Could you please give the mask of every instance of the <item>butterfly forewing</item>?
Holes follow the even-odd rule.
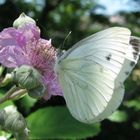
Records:
[[[139,58],[140,48],[140,38],[136,37],[132,37],[131,35],[130,40],[128,50],[126,54],[126,58],[124,62],[120,72],[117,77],[115,81],[115,87],[118,87],[114,89],[114,92],[112,98],[104,111],[97,117],[95,117],[97,118],[89,121],[90,122],[99,122],[97,121],[102,120],[109,116],[117,109],[121,102],[123,98],[124,94],[124,88],[123,83],[130,74],[132,70],[137,62]],[[135,55],[136,54],[138,55]]]

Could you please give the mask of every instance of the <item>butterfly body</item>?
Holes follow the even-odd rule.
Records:
[[[138,43],[135,44],[134,42],[130,44],[131,39],[130,34],[130,30],[120,27],[113,27],[97,33],[86,38],[80,41],[58,58],[55,65],[55,70],[57,74],[59,82],[63,92],[66,103],[72,115],[78,120],[85,123],[91,123],[100,121],[112,114],[118,107],[122,101],[124,94],[124,88],[123,84],[124,80],[128,77],[131,71],[135,65],[138,59],[139,52],[139,48]]]

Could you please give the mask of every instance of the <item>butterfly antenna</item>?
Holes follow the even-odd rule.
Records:
[[[71,31],[70,31],[65,38],[62,44],[62,45],[59,46],[57,51],[57,55],[59,58],[62,54],[63,56],[64,50],[63,52],[64,45],[67,39],[71,33]]]
[[[63,49],[64,47],[64,45],[68,37],[70,36],[71,32],[72,31],[70,31],[65,38],[61,46],[60,45],[60,49]]]

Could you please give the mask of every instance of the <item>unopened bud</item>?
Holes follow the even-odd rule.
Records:
[[[36,24],[35,20],[30,17],[25,15],[25,13],[23,13],[14,21],[13,26],[13,27],[18,28],[23,26],[27,24]]]
[[[22,115],[18,112],[17,111],[16,107],[12,105],[10,106],[9,106],[5,108],[1,111],[4,111],[5,114],[3,115],[4,119],[4,129],[9,130],[15,132],[23,131],[26,127],[26,122]]]
[[[24,88],[28,90],[33,89],[39,86],[40,86],[41,82],[41,75],[37,70],[30,66],[26,65],[22,65],[21,67],[15,69],[13,73],[13,81],[17,83],[21,88]]]
[[[25,120],[22,115],[17,112],[11,114],[6,118],[5,125],[5,129],[10,130],[13,132],[18,132],[22,131],[26,128],[26,124]]]
[[[45,94],[46,89],[44,85],[43,84],[33,89],[29,90],[28,89],[28,94],[30,97],[38,99],[38,98],[42,98]]]
[[[11,105],[11,106],[6,107],[2,110],[0,110],[0,127],[1,129],[9,132],[9,131],[13,133],[15,137],[16,136],[19,136],[18,140],[27,140],[28,138],[28,132],[29,130],[27,128],[27,124],[24,118],[17,110],[15,106]]]

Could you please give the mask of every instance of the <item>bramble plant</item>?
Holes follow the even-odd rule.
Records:
[[[0,105],[8,100],[12,100],[23,97],[27,94],[32,97],[38,99],[42,97],[47,100],[53,95],[62,95],[61,89],[57,83],[57,80],[53,70],[54,65],[56,57],[56,50],[52,47],[51,40],[47,40],[40,38],[40,29],[36,26],[36,22],[31,18],[22,13],[19,18],[14,21],[13,26],[5,29],[0,33],[0,53],[1,73],[1,87],[7,86],[7,85],[13,83],[11,89],[0,98]],[[25,120],[21,114],[16,110],[14,108],[14,114],[11,107],[11,112],[7,113],[6,108],[0,111],[0,125],[3,130],[7,130],[13,132],[14,136],[19,140],[23,139],[27,139],[28,135],[28,131]],[[10,67],[11,72],[6,74],[3,78],[3,72],[5,68],[9,69]]]

